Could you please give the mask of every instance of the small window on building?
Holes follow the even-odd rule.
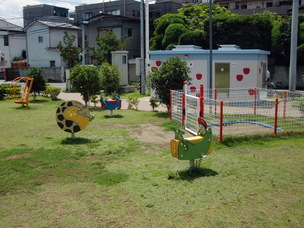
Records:
[[[3,39],[4,37],[4,46],[9,46],[9,42],[8,35],[4,35]]]
[[[126,64],[127,62],[127,56],[123,55],[122,58],[122,64]]]
[[[105,12],[108,14],[115,15],[120,15],[120,10],[111,10],[113,11],[109,11]]]
[[[266,5],[266,7],[272,7],[273,5],[273,3],[271,2],[267,2]]]
[[[160,13],[161,12],[156,12],[156,18],[159,18],[161,16]]]
[[[136,16],[136,11],[134,10],[132,10],[132,16],[136,17],[134,16]]]
[[[55,67],[55,60],[51,60],[50,63],[50,67]]]
[[[43,43],[43,37],[42,36],[38,36],[38,41],[39,43]]]
[[[247,5],[241,5],[241,9],[247,9]]]
[[[123,35],[127,37],[133,37],[133,32],[131,28],[124,28],[123,31]]]
[[[91,12],[87,12],[84,14],[84,18],[82,19],[87,20],[93,16],[93,13]]]

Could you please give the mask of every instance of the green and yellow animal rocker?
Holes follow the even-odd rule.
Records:
[[[172,129],[175,133],[175,138],[171,140],[170,144],[171,150],[171,155],[181,160],[190,160],[190,169],[194,168],[194,160],[202,158],[212,153],[212,129],[207,127],[207,125],[204,119],[200,117],[198,120],[199,126],[199,130],[197,136],[190,137],[186,138],[182,137],[185,132],[183,130],[172,127]]]

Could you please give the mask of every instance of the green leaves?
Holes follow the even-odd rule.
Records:
[[[120,73],[120,72],[117,66],[116,65],[112,65],[107,62],[103,62],[100,68],[101,86],[103,90],[104,90],[106,94],[112,93],[118,90],[119,85]]]
[[[117,39],[115,34],[114,33],[110,31],[106,31],[105,35],[102,37],[96,37],[96,41],[97,47],[92,47],[88,48],[93,52],[90,53],[94,59],[96,62],[97,60],[97,65],[99,65],[103,62],[106,62],[111,63],[111,59],[112,57],[111,52],[119,50],[123,47],[124,44],[121,43],[119,39]]]
[[[100,93],[101,87],[101,80],[99,74],[99,73],[96,67],[88,66],[80,67],[82,66],[77,66],[72,69],[70,79],[73,86],[76,90],[80,92],[83,97],[86,104],[86,106],[88,101],[89,101],[91,96]]]
[[[63,44],[60,41],[57,47],[60,51],[60,54],[68,66],[69,69],[73,68],[78,62],[79,55],[81,52],[81,48],[78,47],[74,45],[74,42],[76,38],[76,36],[65,31],[64,33]]]
[[[163,64],[160,68],[155,70],[155,72],[148,74],[148,80],[151,88],[156,90],[156,93],[159,97],[162,103],[166,105],[169,111],[170,99],[170,89],[175,90],[182,89],[184,81],[190,81],[188,74],[190,70],[185,61],[181,61],[179,57],[171,57],[163,63]]]

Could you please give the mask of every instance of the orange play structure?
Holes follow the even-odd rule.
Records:
[[[32,87],[34,79],[29,77],[17,77],[11,82],[10,89],[10,93],[11,97],[15,100],[13,101],[18,104],[22,104],[23,107],[25,104],[28,109],[28,100]],[[23,87],[21,89],[21,97],[19,97],[17,92],[15,91],[17,90],[16,88],[18,85],[18,83],[22,82],[25,81],[25,83]]]

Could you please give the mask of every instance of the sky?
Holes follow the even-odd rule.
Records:
[[[102,0],[0,0],[1,1],[0,8],[0,19],[4,19],[13,24],[23,27],[23,7],[27,5],[32,5],[43,4],[54,5],[59,7],[63,7],[69,9],[69,12],[74,12],[75,10],[75,6],[77,6],[83,4],[90,4],[95,3],[102,2]]]

